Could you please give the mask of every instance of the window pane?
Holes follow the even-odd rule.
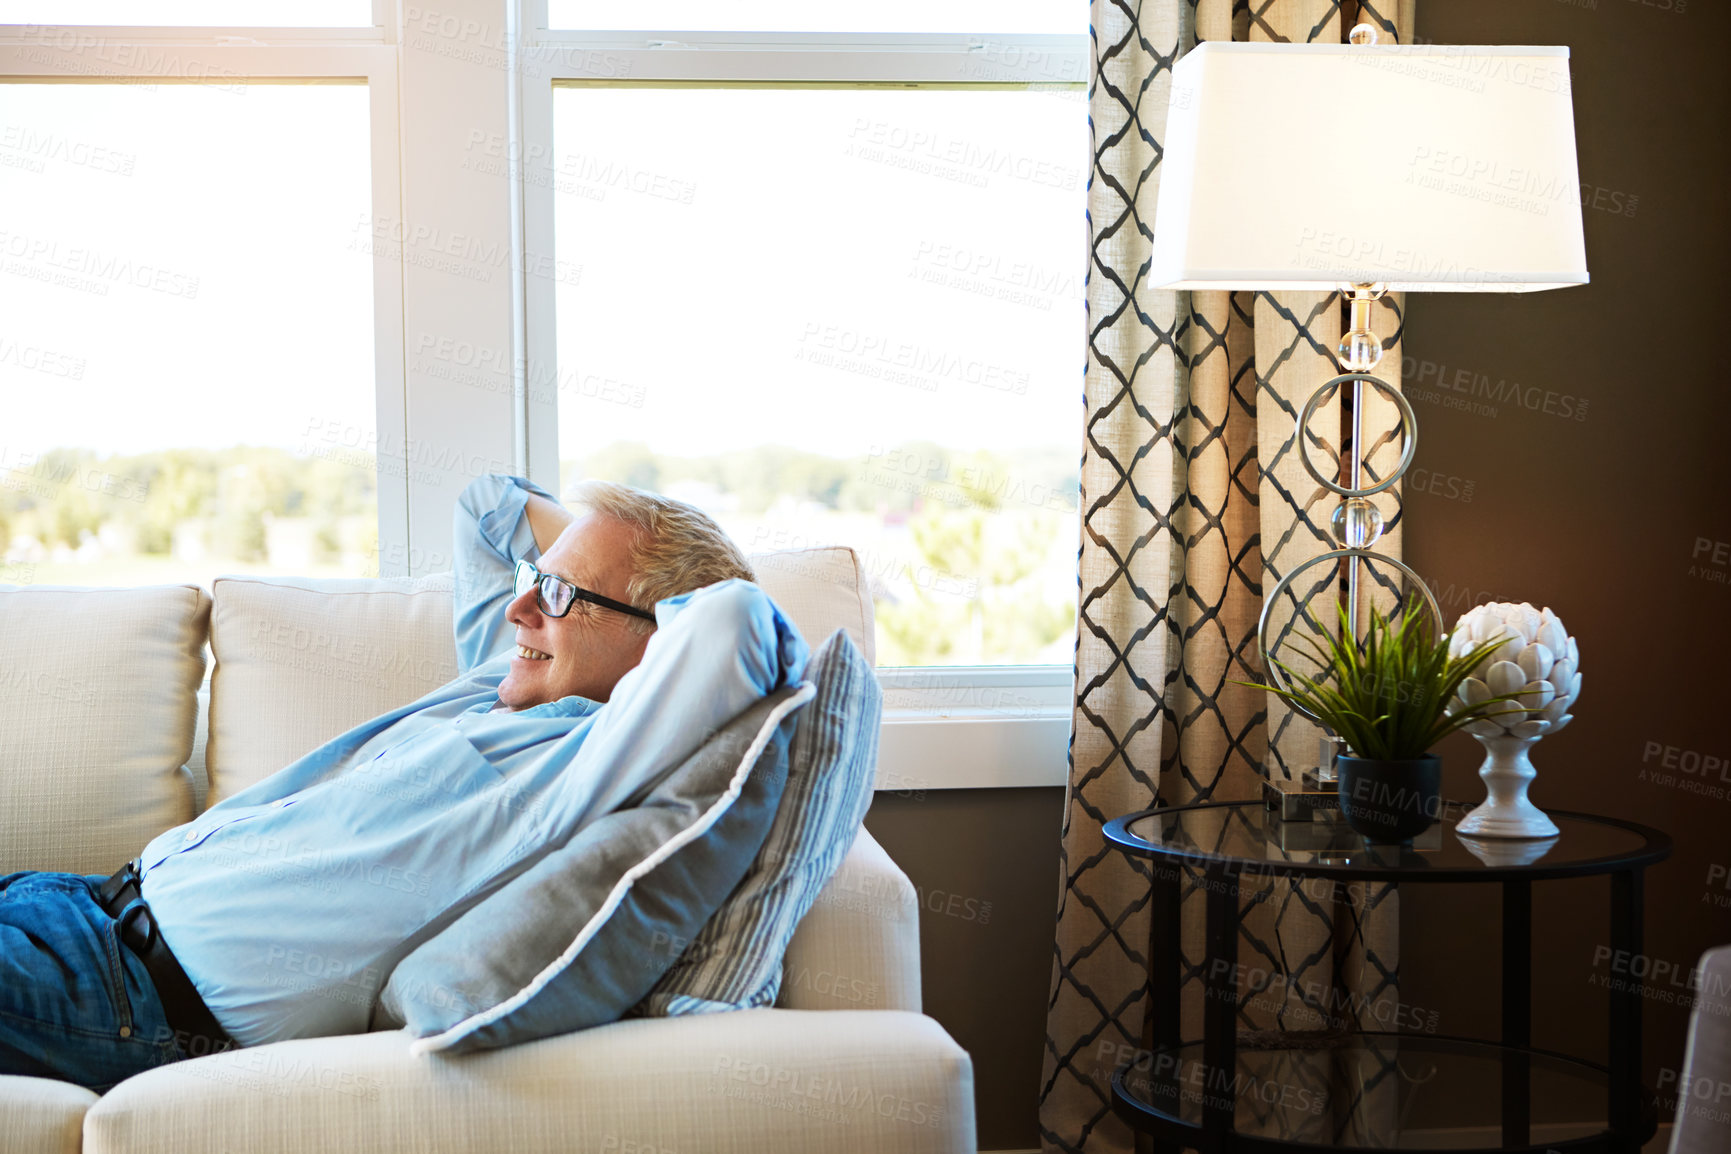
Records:
[[[0,0],[0,24],[84,25],[332,27],[371,26],[373,22],[371,0]]]
[[[372,264],[367,251],[370,186],[367,90],[363,84],[234,85],[3,84],[0,88],[0,504],[0,583],[106,584],[197,580],[227,571],[357,575],[377,569]]]
[[[1088,10],[1079,0],[882,0],[869,4],[814,4],[804,0],[589,0],[549,0],[550,28],[603,30],[674,29],[733,31],[786,31],[1071,34],[1088,32]]]
[[[1070,662],[1076,584],[1086,120],[1080,93],[941,89],[647,88],[561,87],[555,91],[556,256],[582,278],[557,285],[558,380],[530,382],[557,395],[563,482],[590,475],[659,489],[709,510],[748,552],[842,542],[859,550],[876,592],[882,665]]]

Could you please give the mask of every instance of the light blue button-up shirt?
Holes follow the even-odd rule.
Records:
[[[516,560],[539,558],[524,509],[529,493],[549,494],[525,479],[494,475],[472,482],[457,502],[454,631],[462,674],[438,690],[322,744],[285,768],[152,840],[141,855],[142,891],[172,951],[218,1021],[242,1045],[366,1031],[376,997],[399,960],[591,821],[641,797],[717,728],[762,695],[802,676],[808,652],[800,635],[761,590],[746,581],[728,581],[656,604],[657,627],[641,663],[622,678],[606,705],[575,696],[517,711],[498,709],[498,690],[514,650],[515,628],[505,621]]]

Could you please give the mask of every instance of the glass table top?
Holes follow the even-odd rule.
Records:
[[[1504,1149],[1503,1110],[1505,1096],[1528,1102],[1528,1142],[1537,1145],[1602,1133],[1607,1127],[1606,1075],[1602,1069],[1556,1056],[1526,1053],[1488,1043],[1415,1035],[1370,1034],[1267,1049],[1238,1049],[1233,1077],[1211,1076],[1199,1044],[1154,1050],[1120,1068],[1114,1077],[1121,1095],[1161,1118],[1200,1128],[1205,1106],[1230,1096],[1236,1134],[1328,1149]]]
[[[1449,802],[1440,820],[1405,845],[1368,844],[1334,811],[1317,811],[1311,820],[1286,821],[1259,801],[1162,808],[1113,820],[1106,827],[1107,838],[1123,849],[1146,856],[1186,860],[1193,863],[1229,862],[1248,872],[1291,875],[1390,878],[1402,880],[1494,881],[1576,876],[1651,864],[1669,855],[1670,839],[1658,830],[1615,819],[1563,811],[1547,811],[1560,830],[1556,837],[1540,839],[1469,838],[1456,833],[1455,824],[1468,808]]]

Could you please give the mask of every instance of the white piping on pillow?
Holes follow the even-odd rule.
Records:
[[[685,828],[623,874],[595,915],[584,925],[572,943],[517,994],[454,1025],[439,1034],[411,1042],[410,1055],[419,1056],[447,1049],[462,1037],[501,1018],[528,1002],[569,965],[611,916],[636,881],[691,841],[706,832],[739,796],[752,767],[767,746],[780,722],[793,710],[816,697],[816,685],[803,681],[796,692],[773,708],[746,751],[724,794],[693,824]]]

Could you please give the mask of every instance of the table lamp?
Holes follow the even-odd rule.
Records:
[[[1414,411],[1399,391],[1373,375],[1384,349],[1370,328],[1371,304],[1388,291],[1523,292],[1587,283],[1566,47],[1378,45],[1374,28],[1360,24],[1348,44],[1200,43],[1174,66],[1149,280],[1153,287],[1205,290],[1340,291],[1350,300],[1350,325],[1337,350],[1342,373],[1318,387],[1297,416],[1299,458],[1312,478],[1342,499],[1331,521],[1340,548],[1310,559],[1287,573],[1265,600],[1258,636],[1267,677],[1285,681],[1270,652],[1270,611],[1304,571],[1329,562],[1346,566],[1348,628],[1358,633],[1359,567],[1373,560],[1400,570],[1423,596],[1440,634],[1446,627],[1431,589],[1405,564],[1371,551],[1384,526],[1371,496],[1396,484],[1413,459],[1417,436]],[[1404,429],[1403,455],[1391,474],[1366,486],[1360,423],[1366,386],[1383,391],[1400,410]],[[1328,475],[1312,462],[1304,430],[1317,409],[1346,386],[1354,397],[1351,447]]]

